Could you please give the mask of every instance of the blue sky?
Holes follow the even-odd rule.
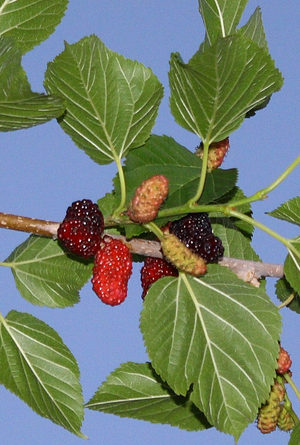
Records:
[[[64,40],[73,44],[86,35],[97,34],[109,48],[151,67],[165,87],[165,95],[153,133],[169,135],[193,151],[198,142],[197,138],[177,125],[169,111],[168,98],[168,70],[170,53],[179,51],[186,62],[193,55],[205,35],[198,9],[198,0],[150,0],[112,0],[108,1],[82,0],[70,0],[69,8],[64,19],[50,39],[26,55],[23,62],[34,91],[43,92],[43,78],[47,63],[64,49]],[[63,219],[67,206],[77,199],[89,198],[95,201],[112,189],[111,180],[117,170],[114,165],[104,167],[97,165],[82,151],[76,148],[70,138],[53,121],[39,127],[0,135],[1,158],[0,169],[0,211],[56,221]],[[261,6],[266,34],[271,54],[286,80],[283,89],[274,95],[268,107],[243,124],[230,138],[231,147],[224,166],[239,168],[239,186],[249,195],[271,183],[299,154],[300,89],[299,74],[300,39],[299,32],[300,2],[292,0],[283,5],[282,1],[250,0],[241,23],[247,20],[257,6]],[[136,266],[134,276],[130,282],[128,299],[118,308],[106,307],[96,298],[89,285],[85,286],[81,294],[81,302],[74,308],[59,310],[35,307],[23,300],[16,289],[10,270],[0,267],[1,291],[1,313],[5,315],[12,309],[31,313],[44,321],[58,331],[77,359],[81,368],[84,397],[87,401],[110,372],[126,361],[144,362],[147,358],[138,325],[142,302],[138,270],[141,266]],[[213,431],[190,433],[175,428],[126,419],[87,410],[82,432],[90,437],[89,445],[154,445],[165,445],[176,443],[183,445],[199,445],[234,444],[232,437]],[[47,420],[39,417],[26,405],[1,386],[0,426],[2,443],[13,445],[77,445],[85,442]],[[300,194],[299,166],[292,176],[264,201],[253,205],[255,217],[283,235],[292,237],[298,234],[297,230],[264,214],[289,199]],[[283,346],[290,351],[293,360],[294,380],[300,388],[298,315],[283,309]],[[253,246],[265,262],[282,263],[286,253],[283,247],[264,234],[255,231]],[[252,424],[239,440],[239,445],[260,444],[287,444],[288,434],[278,432],[263,437]],[[26,234],[3,230],[0,233],[0,257],[3,261],[16,246],[27,238]],[[268,286],[270,297],[275,300],[272,279]]]

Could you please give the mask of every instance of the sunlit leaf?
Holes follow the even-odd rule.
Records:
[[[267,398],[275,375],[281,326],[281,320],[278,310],[262,289],[256,288],[240,280],[227,268],[217,265],[209,265],[207,274],[201,278],[182,275],[177,278],[162,278],[152,285],[146,297],[141,317],[141,329],[150,359],[155,370],[161,377],[176,393],[185,395],[193,384],[191,399],[205,415],[210,423],[221,431],[231,434],[237,439],[244,430],[256,417],[258,408]]]
[[[84,416],[82,390],[79,380],[80,374],[76,360],[57,333],[45,323],[29,314],[11,311],[6,318],[0,317],[0,383],[30,406],[35,412],[81,437],[86,438],[80,431],[81,426]]]
[[[51,239],[34,236],[30,236],[27,240],[15,249],[6,261],[7,265],[11,267],[18,290],[25,299],[32,303],[40,306],[57,307],[63,307],[72,306],[79,301],[79,291],[91,276],[93,263],[78,260],[70,256],[59,246],[58,242]]]
[[[196,134],[204,141],[210,142],[223,140],[241,125],[246,115],[249,111],[262,105],[270,95],[281,88],[283,82],[281,74],[275,67],[274,62],[267,52],[252,40],[239,33],[232,36],[220,39],[212,46],[201,53],[197,52],[188,64],[183,63],[179,54],[173,54],[171,58],[169,75],[171,91],[170,105],[172,113],[179,124],[186,129]]]
[[[0,0],[0,36],[6,36],[13,37],[19,48],[21,48],[23,54],[30,50],[35,46],[38,45],[49,37],[61,21],[67,8],[68,0]]]
[[[67,106],[66,114],[59,122],[64,131],[69,134],[78,147],[82,149],[95,161],[101,164],[107,164],[126,155],[129,150],[143,144],[148,138],[155,121],[159,105],[163,95],[163,87],[150,69],[135,61],[130,60],[110,50],[95,36],[86,37],[72,45],[66,44],[65,50],[50,63],[46,72],[45,87],[50,93],[60,95],[65,99]]]
[[[89,402],[85,405],[87,408],[117,415],[121,417],[128,417],[148,421],[154,423],[168,424],[174,426],[190,431],[202,430],[211,427],[204,416],[187,397],[177,396],[159,377],[152,368],[150,363],[141,364],[129,362],[123,364],[108,376],[107,380],[100,386],[95,394]]]

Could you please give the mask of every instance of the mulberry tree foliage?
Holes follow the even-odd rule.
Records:
[[[252,213],[251,204],[264,198],[300,164],[300,156],[268,187],[247,198],[237,183],[237,168],[224,169],[222,165],[232,133],[240,128],[246,118],[251,118],[268,105],[273,94],[282,88],[283,78],[269,52],[260,10],[256,9],[243,27],[240,21],[248,0],[199,0],[199,21],[205,28],[205,38],[189,61],[184,61],[178,52],[171,54],[169,67],[170,111],[178,125],[199,137],[199,146],[195,153],[168,136],[156,135],[152,132],[164,93],[163,86],[151,69],[108,48],[98,35],[86,36],[74,43],[65,42],[64,50],[48,63],[44,80],[45,94],[33,92],[22,64],[22,56],[48,38],[67,12],[68,0],[0,1],[0,130],[4,132],[28,128],[56,119],[59,126],[73,141],[75,150],[79,148],[101,168],[114,162],[117,168],[111,192],[99,197],[98,206],[104,218],[104,233],[97,231],[99,251],[95,257],[79,257],[93,236],[94,224],[88,209],[67,215],[57,237],[59,224],[13,216],[3,218],[2,226],[31,232],[30,236],[0,263],[11,269],[19,294],[31,304],[56,309],[80,305],[80,290],[88,282],[104,301],[126,304],[126,286],[131,274],[131,262],[143,262],[146,256],[156,258],[147,269],[148,279],[139,326],[148,356],[147,363],[125,362],[110,373],[104,382],[95,382],[95,393],[89,400],[84,400],[78,362],[57,331],[35,316],[12,309],[6,316],[0,314],[0,382],[38,414],[82,438],[86,437],[81,430],[85,411],[92,410],[197,431],[201,442],[201,431],[212,428],[231,435],[236,442],[247,427],[257,419],[263,433],[276,429],[294,430],[286,440],[292,445],[300,442],[299,422],[285,390],[286,382],[295,388],[289,368],[281,372],[277,370],[282,328],[280,308],[285,305],[299,315],[300,271],[300,237],[285,238],[257,221]],[[282,274],[276,285],[276,293],[282,305],[278,306],[267,296],[264,272],[252,280],[233,269],[230,260],[264,266],[250,243],[254,226],[273,237],[286,248]],[[171,222],[196,213],[207,213],[211,230],[202,251],[192,251],[200,234],[184,233],[194,242],[187,245],[170,232]],[[300,198],[296,196],[283,203],[268,215],[296,226],[300,226]],[[106,298],[105,293],[118,291],[122,285],[122,300]],[[213,242],[221,249],[216,257],[211,252]],[[123,256],[118,251],[119,242],[123,245]],[[71,248],[80,238],[80,247]],[[67,236],[71,239],[64,245],[62,241]],[[125,288],[122,274],[127,273]],[[125,257],[128,264],[120,266]],[[281,394],[279,401],[274,388]]]

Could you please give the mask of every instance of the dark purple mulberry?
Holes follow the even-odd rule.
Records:
[[[100,247],[101,243],[104,226],[104,219],[102,213],[96,204],[89,200],[85,199],[84,200],[74,202],[67,210],[65,218],[58,228],[57,235],[60,242],[72,253],[87,258],[95,256]]]
[[[203,258],[208,263],[216,263],[220,257],[221,258],[224,252],[224,248],[220,239],[213,234],[208,213],[204,212],[199,213],[190,214],[178,220],[171,223],[169,228],[170,232],[176,235],[179,239],[182,242],[192,251]]]

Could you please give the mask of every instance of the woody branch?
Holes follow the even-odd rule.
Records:
[[[229,268],[245,281],[258,286],[258,280],[264,277],[273,277],[282,278],[284,275],[283,270],[283,266],[278,264],[267,263],[224,257],[218,263]],[[41,236],[56,238],[58,228],[60,223],[51,221],[14,215],[0,212],[0,227],[8,229],[26,232]],[[128,240],[123,236],[110,234],[111,237],[121,239],[128,247],[131,252],[144,256],[149,256],[162,258],[159,242],[133,238]]]

